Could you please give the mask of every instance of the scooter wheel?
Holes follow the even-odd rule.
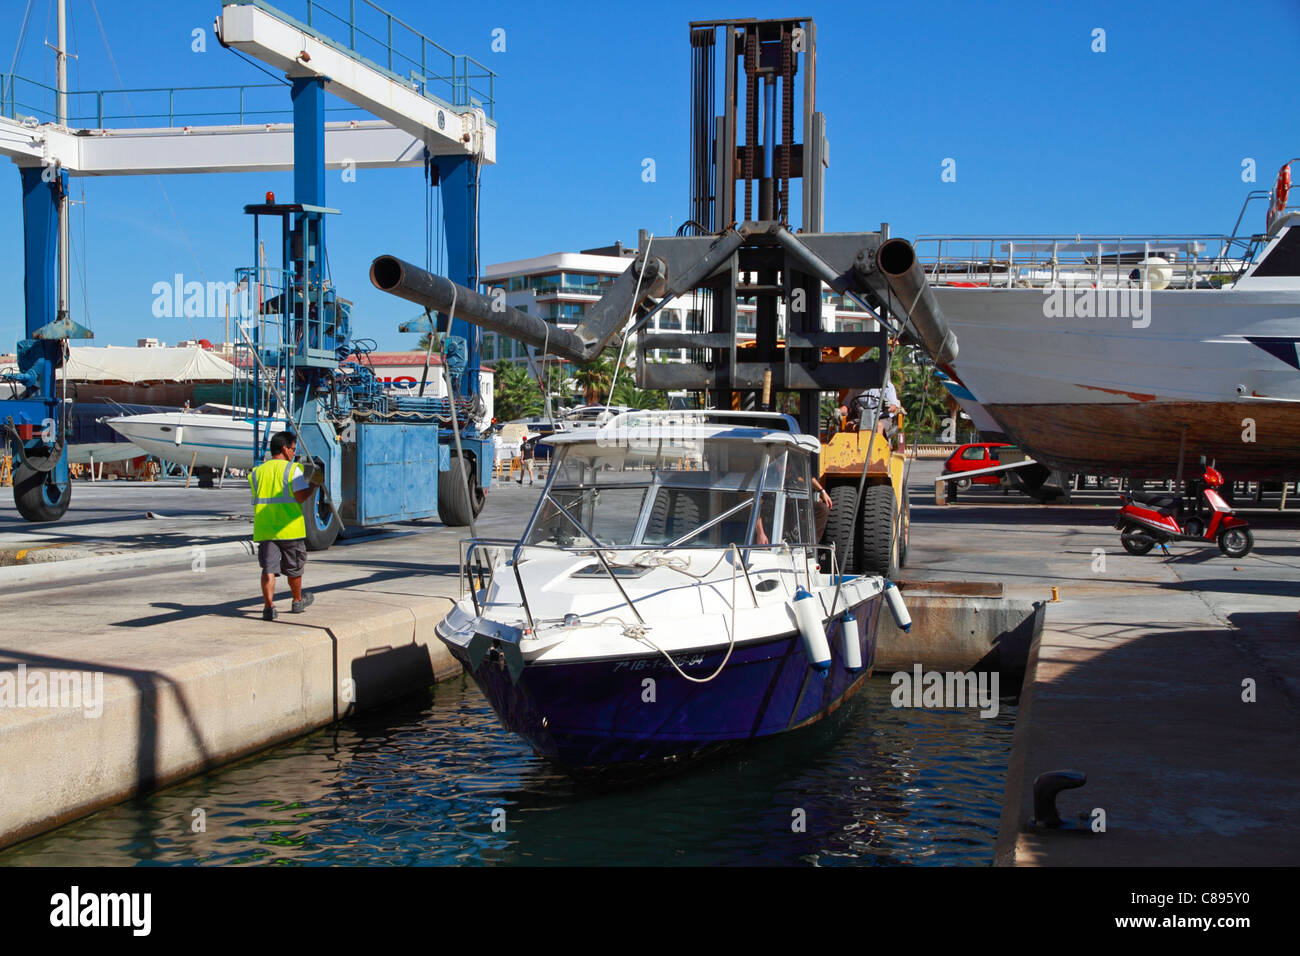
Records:
[[[1243,557],[1250,553],[1254,544],[1253,535],[1249,528],[1241,527],[1225,529],[1218,536],[1217,540],[1218,546],[1223,554],[1234,559]]]
[[[1129,553],[1136,556],[1141,556],[1150,552],[1156,543],[1153,538],[1140,532],[1125,531],[1121,536],[1121,543],[1124,549]]]

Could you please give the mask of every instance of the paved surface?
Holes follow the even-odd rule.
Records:
[[[199,542],[231,541],[251,537],[251,507],[245,479],[229,479],[221,489],[184,488],[184,480],[75,482],[69,510],[63,521],[35,524],[26,521],[15,511],[10,488],[0,488],[0,566],[43,562],[184,546]]]
[[[1133,557],[1122,550],[1113,522],[1116,494],[1077,495],[1072,506],[1024,505],[995,491],[970,493],[957,506],[914,505],[910,576],[1004,583],[1006,595],[1049,601],[1056,585],[1060,600],[1047,606],[1046,624],[1020,707],[997,862],[1020,865],[1296,865],[1300,858],[1300,514],[1244,509],[1257,534],[1254,553],[1235,562],[1212,548],[1172,545],[1173,554]],[[1079,769],[1089,776],[1085,788],[1062,793],[1057,804],[1066,819],[1104,810],[1105,834],[1024,831],[1032,810],[1032,782],[1040,772]],[[922,484],[935,473],[933,463],[919,463],[913,473],[913,502],[924,501]],[[1254,683],[1256,702],[1242,701],[1245,681]]]
[[[0,542],[39,537],[45,544],[101,540],[115,534],[118,550],[179,549],[174,566],[84,578],[52,564],[44,582],[31,582],[0,596],[0,630],[30,635],[23,640],[39,646],[90,634],[112,634],[188,618],[201,631],[248,625],[261,628],[257,561],[245,552],[206,554],[206,547],[251,538],[251,505],[243,492],[122,485],[120,498],[103,492],[94,507],[68,513],[75,520],[16,528],[11,505],[0,518]],[[458,542],[469,534],[467,528],[452,529],[432,520],[391,525],[342,540],[327,552],[310,554],[304,581],[317,600],[305,614],[280,618],[297,626],[322,625],[349,606],[353,591],[367,592],[368,599],[451,596],[458,591]],[[477,526],[483,536],[516,536],[536,500],[539,489],[511,485],[492,490]],[[157,522],[142,518],[145,510],[155,509],[175,519]],[[281,578],[281,604],[287,612],[287,590]],[[231,514],[234,520],[205,520]],[[199,507],[210,501],[216,509]]]

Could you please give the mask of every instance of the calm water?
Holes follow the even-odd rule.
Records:
[[[890,706],[888,680],[870,680],[849,713],[831,724],[750,748],[671,778],[609,792],[580,788],[542,762],[517,738],[501,729],[478,689],[457,679],[437,686],[427,699],[409,701],[320,732],[135,802],[115,807],[0,854],[1,865],[385,864],[765,865],[990,864],[1016,709],[1005,702],[997,719],[980,719],[975,711],[896,710]],[[191,832],[196,807],[206,813],[206,833]],[[802,811],[807,829],[794,833],[795,811]],[[505,832],[493,832],[493,820],[504,810]]]

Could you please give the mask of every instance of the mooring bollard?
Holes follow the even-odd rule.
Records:
[[[1063,790],[1079,788],[1086,784],[1086,773],[1074,770],[1059,770],[1040,774],[1034,781],[1034,815],[1029,822],[1030,826],[1039,828],[1058,829],[1071,828],[1062,819],[1056,807],[1056,797]]]

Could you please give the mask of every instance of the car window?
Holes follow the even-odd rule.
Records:
[[[972,446],[963,451],[961,456],[963,460],[983,460],[986,456],[985,449],[981,446]]]

